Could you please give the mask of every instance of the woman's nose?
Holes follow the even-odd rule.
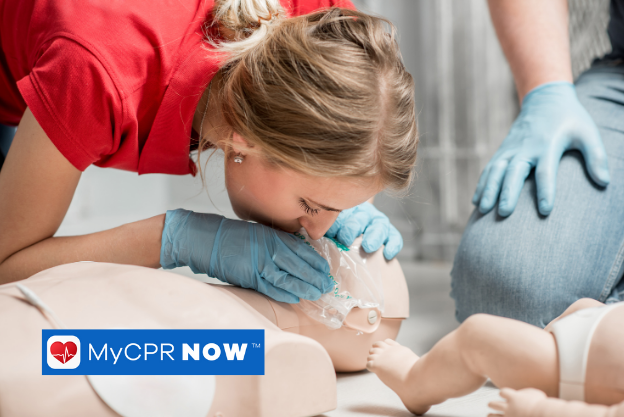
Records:
[[[321,238],[333,224],[337,217],[339,213],[329,212],[325,213],[320,213],[314,217],[310,216],[305,216],[300,218],[299,221],[302,227],[304,227],[307,233],[311,239],[316,240]]]

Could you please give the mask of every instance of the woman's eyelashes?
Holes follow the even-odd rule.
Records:
[[[313,216],[319,213],[320,209],[314,209],[309,206],[305,200],[301,198],[300,201],[300,206],[305,212],[305,213],[310,215]]]

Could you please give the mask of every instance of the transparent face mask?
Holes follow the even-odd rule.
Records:
[[[342,326],[346,317],[353,308],[376,308],[383,312],[384,303],[383,296],[382,280],[380,271],[368,262],[368,257],[361,248],[359,239],[348,248],[335,240],[325,237],[318,240],[311,240],[304,228],[294,235],[303,240],[328,261],[330,268],[330,276],[335,284],[333,291],[322,295],[320,299],[315,301],[300,300],[300,308],[309,316],[333,329],[338,329]]]

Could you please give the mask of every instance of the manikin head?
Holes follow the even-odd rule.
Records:
[[[341,210],[363,203],[385,188],[400,190],[407,188],[411,180],[418,141],[416,123],[413,79],[403,66],[392,26],[385,20],[355,11],[335,8],[293,18],[286,18],[278,0],[236,0],[220,0],[215,5],[215,22],[230,42],[220,42],[217,47],[227,54],[219,76],[219,87],[213,92],[221,127],[219,136],[203,137],[199,148],[204,150],[209,140],[225,151],[225,170],[227,190],[234,209],[239,217],[293,232],[304,227],[312,239],[318,239],[329,229]],[[242,163],[234,162],[236,156],[242,157]]]

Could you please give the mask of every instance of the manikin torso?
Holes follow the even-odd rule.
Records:
[[[265,376],[216,376],[216,389],[209,416],[248,416],[293,417],[319,414],[336,408],[336,370],[359,370],[364,369],[369,348],[377,340],[396,337],[401,323],[408,315],[409,301],[405,279],[397,261],[386,262],[380,252],[367,257],[381,268],[387,305],[383,313],[356,309],[350,313],[341,329],[333,330],[309,317],[298,306],[276,302],[255,291],[226,285],[209,285],[168,272],[133,266],[85,262],[60,266],[42,272],[20,283],[36,293],[70,329],[144,328],[192,329],[265,328]],[[75,411],[75,415],[110,416],[118,415],[98,397],[84,376],[41,376],[41,329],[51,329],[55,324],[26,301],[14,283],[0,286],[0,317],[11,317],[11,320],[0,320],[0,370],[0,416],[67,416],[67,410]],[[147,392],[136,399],[146,401],[148,406],[162,399]]]

